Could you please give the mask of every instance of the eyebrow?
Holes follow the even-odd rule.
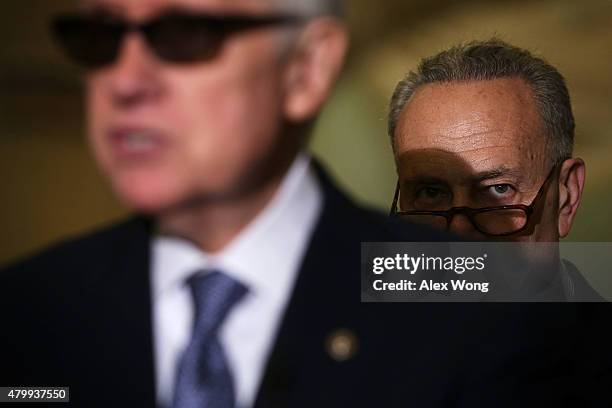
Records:
[[[523,172],[519,169],[506,167],[502,165],[496,168],[482,171],[468,175],[464,180],[469,182],[471,184],[478,184],[484,181],[504,176],[510,177],[515,179],[517,184],[521,184],[525,178]],[[419,174],[403,179],[400,183],[401,188],[413,187],[417,184],[433,184],[437,185],[448,186],[448,180],[443,177]]]
[[[409,177],[402,180],[400,184],[409,186],[408,185],[420,183],[423,184],[442,184],[447,185],[448,181],[443,178],[433,176],[425,175],[421,176],[417,175],[415,176]]]
[[[489,170],[482,171],[474,174],[471,177],[474,181],[479,182],[503,176],[509,176],[514,178],[519,181],[523,179],[523,173],[521,170],[513,168],[509,168],[505,166],[501,166],[496,168]]]

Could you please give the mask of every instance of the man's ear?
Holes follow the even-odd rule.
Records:
[[[309,22],[299,34],[294,48],[289,58],[285,73],[284,82],[285,89],[284,112],[286,119],[291,122],[303,122],[313,117],[317,114],[328,97],[342,68],[348,47],[348,35],[345,25],[340,21],[331,17],[322,17]]]
[[[583,160],[579,158],[572,158],[564,161],[562,164],[559,176],[559,209],[558,226],[559,236],[562,238],[568,235],[571,229],[573,221],[581,201],[585,179],[585,164]]]

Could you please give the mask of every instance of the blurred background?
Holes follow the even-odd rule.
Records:
[[[609,186],[612,173],[612,0],[516,0],[512,1],[440,0],[347,0],[348,19],[352,34],[352,48],[344,75],[318,124],[312,148],[346,189],[361,201],[386,211],[391,201],[396,178],[386,127],[387,100],[396,84],[408,70],[415,68],[418,60],[459,42],[496,36],[543,56],[565,75],[571,92],[577,124],[576,151],[587,162],[587,185],[583,203],[569,241],[612,241],[612,190]],[[0,32],[3,42],[0,52],[0,173],[2,177],[0,223],[2,230],[0,241],[0,264],[28,254],[57,240],[121,217],[126,212],[114,199],[89,157],[84,138],[82,91],[78,70],[65,60],[49,38],[46,25],[51,14],[75,8],[72,0],[4,1],[0,22]],[[612,281],[604,283],[612,294]]]

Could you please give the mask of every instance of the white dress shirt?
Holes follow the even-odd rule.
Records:
[[[291,293],[312,232],[322,208],[322,194],[315,175],[309,165],[309,158],[301,154],[293,163],[272,200],[260,214],[222,251],[212,254],[206,254],[189,241],[167,236],[156,236],[152,242],[152,284],[153,322],[157,401],[162,406],[171,407],[175,375],[178,362],[191,337],[193,314],[192,298],[185,281],[198,270],[216,270],[225,273],[248,287],[248,294],[229,312],[220,329],[220,338],[234,379],[237,407],[249,407],[254,404],[266,364]]]

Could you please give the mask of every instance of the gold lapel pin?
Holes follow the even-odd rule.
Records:
[[[331,358],[339,362],[347,361],[356,354],[358,347],[358,343],[356,335],[351,331],[347,329],[338,329],[333,332],[327,337],[325,346],[327,352]]]

